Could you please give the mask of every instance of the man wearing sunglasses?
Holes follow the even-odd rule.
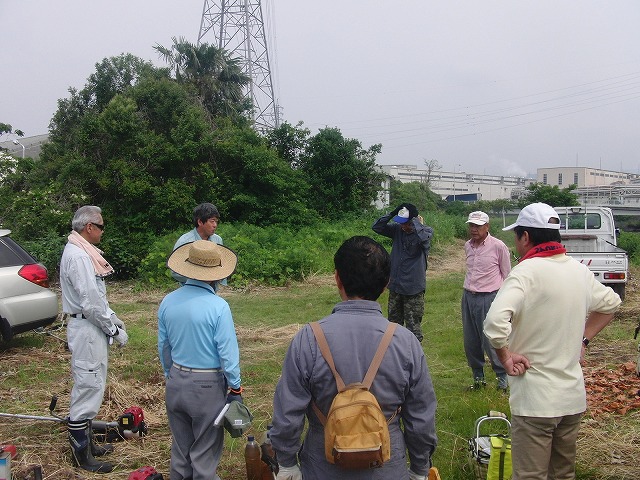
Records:
[[[114,448],[110,445],[96,445],[93,439],[91,424],[101,406],[106,385],[108,358],[108,346],[115,342],[124,347],[128,340],[124,325],[109,306],[104,279],[115,271],[102,255],[102,251],[95,247],[101,240],[104,230],[104,222],[99,206],[82,206],[76,212],[72,221],[72,231],[69,236],[60,262],[60,279],[63,312],[69,317],[67,328],[67,341],[71,356],[71,370],[74,382],[71,394],[68,422],[68,435],[71,446],[73,464],[86,470],[97,473],[108,473],[114,468],[111,463],[98,461],[94,457],[110,453]]]

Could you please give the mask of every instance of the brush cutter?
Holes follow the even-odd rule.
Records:
[[[92,420],[91,424],[94,434],[99,435],[104,435],[106,441],[110,442],[139,437],[146,435],[148,431],[143,412],[141,408],[135,406],[128,409],[115,421],[108,422],[96,420]],[[44,416],[4,413],[0,412],[0,417],[17,418],[31,420],[52,421],[67,424],[70,419],[58,416],[54,412],[57,402],[57,396],[53,396],[49,406],[50,417]]]

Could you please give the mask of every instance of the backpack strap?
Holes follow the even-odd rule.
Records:
[[[318,346],[323,357],[329,366],[335,378],[338,391],[339,393],[345,386],[344,382],[336,369],[326,338],[322,329],[317,322],[311,322],[310,325],[316,339]],[[323,426],[325,426],[327,421],[326,415],[321,411],[314,400],[312,400],[312,407],[317,417]]]
[[[398,324],[394,322],[389,322],[388,326],[381,340],[377,350],[362,383],[365,388],[369,391],[373,381],[394,334],[396,328]]]
[[[338,392],[344,391],[345,383],[337,371],[335,365],[329,346],[323,331],[317,321],[309,323],[311,327],[322,355],[329,366],[335,378]]]

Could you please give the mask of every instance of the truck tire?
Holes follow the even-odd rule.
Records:
[[[609,285],[613,290],[616,293],[620,296],[621,300],[624,300],[625,296],[625,290],[626,284],[622,283],[617,283],[613,284],[609,284]]]

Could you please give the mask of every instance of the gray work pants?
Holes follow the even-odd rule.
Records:
[[[182,371],[172,367],[166,382],[165,400],[169,424],[173,438],[171,450],[170,480],[221,480],[216,472],[223,450],[224,430],[222,426],[214,427],[214,420],[225,405],[227,385],[223,372],[211,372],[205,373]]]
[[[71,371],[74,382],[71,393],[69,415],[71,421],[91,420],[95,418],[102,404],[106,383],[108,363],[108,339],[104,332],[98,327],[83,318],[70,317],[67,327],[67,340],[69,349],[71,353]]]
[[[483,323],[489,309],[498,291],[486,293],[473,293],[465,289],[463,293],[461,305],[464,348],[468,364],[472,370],[473,378],[484,377],[485,351],[489,359],[494,371],[498,377],[506,376],[506,372],[493,348],[491,346],[483,331]]]

